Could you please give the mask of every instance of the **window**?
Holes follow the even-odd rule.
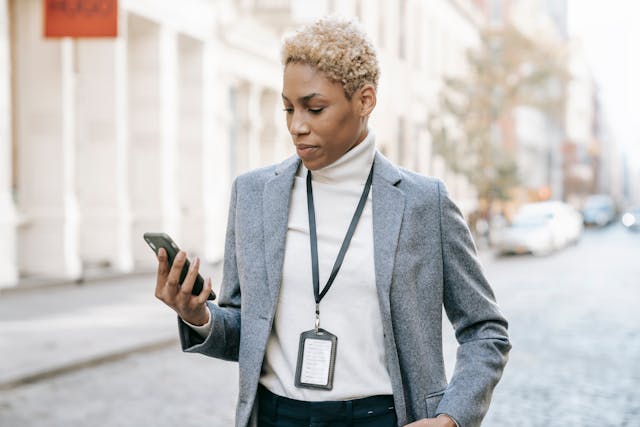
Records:
[[[399,7],[398,16],[398,57],[401,59],[406,59],[406,4],[406,0],[400,0],[398,3]]]
[[[405,119],[399,116],[397,124],[397,137],[398,151],[397,155],[399,164],[404,165],[405,158],[407,153],[406,140],[405,123]]]
[[[378,44],[380,49],[384,48],[385,44],[385,36],[386,38],[385,29],[385,17],[386,15],[384,10],[385,4],[385,0],[380,0],[378,7]]]
[[[237,175],[238,151],[238,128],[239,124],[238,103],[238,92],[236,87],[233,86],[229,88],[228,99],[228,103],[230,114],[228,125],[229,149],[229,161],[230,169],[229,167],[231,181]]]

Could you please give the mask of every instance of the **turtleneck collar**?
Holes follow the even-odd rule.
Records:
[[[353,183],[364,184],[366,181],[375,156],[375,136],[372,130],[368,129],[367,135],[363,141],[354,147],[333,163],[320,169],[312,171],[312,177],[313,181],[332,184],[341,183]],[[307,169],[302,162],[298,172],[298,177],[306,177]]]

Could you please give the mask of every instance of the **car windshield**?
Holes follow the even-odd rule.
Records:
[[[586,211],[606,211],[610,210],[610,206],[608,205],[600,204],[602,205],[595,205],[591,204],[593,205],[587,206],[583,209]]]
[[[585,209],[606,209],[610,208],[612,204],[610,199],[606,197],[592,197],[594,198],[589,198],[585,203]]]
[[[512,227],[521,228],[528,228],[544,226],[553,216],[552,214],[548,213],[539,213],[535,214],[527,214],[519,215],[515,217],[512,223]]]

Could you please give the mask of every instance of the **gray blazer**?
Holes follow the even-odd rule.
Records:
[[[489,284],[484,275],[469,231],[459,210],[449,198],[442,182],[396,167],[381,154],[376,152],[372,189],[375,275],[382,318],[387,368],[390,374],[399,426],[444,412],[453,417],[461,427],[479,426],[488,408],[493,390],[500,378],[511,346],[507,334],[507,322],[500,312]],[[256,425],[256,393],[267,342],[275,313],[281,279],[291,190],[300,161],[296,155],[280,164],[253,171],[238,177],[233,183],[228,221],[222,283],[218,304],[208,303],[212,314],[212,330],[204,341],[190,328],[179,320],[179,330],[183,350],[239,362],[239,399],[236,411],[236,426]],[[454,328],[459,345],[455,370],[449,384],[446,379],[442,350],[442,306]]]

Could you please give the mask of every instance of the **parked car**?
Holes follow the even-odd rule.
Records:
[[[640,206],[636,206],[638,207],[633,207],[625,211],[621,217],[621,221],[624,226],[628,229],[632,231],[640,231]]]
[[[510,225],[496,232],[492,242],[497,254],[520,253],[531,253],[535,255],[544,255],[578,241],[583,233],[583,219],[580,213],[568,204],[557,201],[550,201],[525,204],[518,211]]]
[[[585,225],[590,226],[603,227],[615,221],[616,213],[615,203],[611,197],[605,194],[590,195],[585,201],[582,213]]]

